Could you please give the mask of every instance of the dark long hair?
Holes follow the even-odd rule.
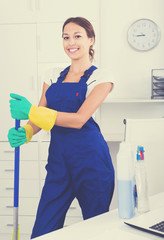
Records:
[[[95,42],[95,34],[92,24],[86,19],[82,17],[70,17],[72,18],[68,18],[64,23],[62,29],[62,35],[64,31],[64,28],[67,24],[72,22],[84,28],[86,31],[88,38],[92,38],[93,36]],[[92,45],[89,50],[89,54],[91,61],[93,61],[95,52],[93,48],[93,45]]]

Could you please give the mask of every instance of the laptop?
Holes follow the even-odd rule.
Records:
[[[124,223],[128,225],[137,229],[141,230],[164,237],[164,206],[154,210],[150,211],[141,215],[135,217],[129,220],[124,221]]]

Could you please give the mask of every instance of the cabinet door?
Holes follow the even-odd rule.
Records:
[[[72,17],[82,16],[82,17],[86,18],[91,21],[92,20],[96,20],[99,13],[99,0],[89,0],[91,1],[85,0],[82,1],[72,0],[69,1],[61,0],[57,2],[53,0],[37,0],[37,21],[40,22],[46,22],[59,21],[64,22],[67,18]]]
[[[38,143],[36,142],[31,141],[30,143],[22,145],[20,148],[20,161],[24,161],[22,160],[29,161],[37,161],[39,157],[38,154]],[[0,160],[5,161],[13,161],[14,159],[14,148],[11,148],[9,144],[9,142],[0,142]]]
[[[38,179],[39,177],[38,165],[38,161],[20,161],[20,179]],[[0,161],[0,179],[14,179],[14,161]]]
[[[19,216],[36,216],[36,212],[39,200],[39,198],[37,198],[31,197],[33,198],[27,197],[29,198],[20,198],[19,201]],[[3,216],[12,216],[13,214],[13,200],[12,198],[8,198],[3,197],[0,201],[1,201],[0,208],[0,215]]]
[[[4,233],[0,233],[0,239],[6,240],[10,240],[11,239],[11,235],[12,229],[11,227],[11,232],[8,234]],[[29,240],[31,235],[30,233],[29,235],[20,233],[20,239],[27,240]]]
[[[25,25],[19,24],[21,25],[0,25],[0,53],[1,51],[0,57],[1,69],[0,67],[1,90],[0,100],[1,118],[1,125],[0,140],[7,140],[7,134],[9,128],[14,126],[14,120],[11,118],[9,106],[9,94],[12,92],[22,95],[28,98],[28,100],[35,104],[37,103],[37,84],[36,48],[36,28],[34,24]]]
[[[40,197],[39,186],[39,180],[33,180],[35,179],[30,180],[26,179],[20,179],[19,186],[20,186],[19,190],[20,189],[19,193],[20,197],[26,198],[31,197],[36,198]],[[0,179],[0,197],[4,197],[8,198],[9,197],[13,197],[14,193],[14,184],[12,179],[8,180],[9,179]]]
[[[21,234],[29,234],[31,233],[35,218],[34,216],[20,216],[19,219],[19,223]],[[3,233],[7,233],[5,234],[12,233],[13,225],[13,217],[11,216],[0,216],[0,224],[1,222],[0,230],[0,234]],[[23,239],[25,238],[20,238]]]
[[[11,23],[34,22],[35,20],[35,0],[13,0],[15,1],[7,0],[1,0],[0,3],[0,23]]]

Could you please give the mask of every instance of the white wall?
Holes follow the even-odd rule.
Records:
[[[101,47],[100,51],[101,55],[101,65],[111,69],[116,79],[119,83],[111,95],[114,98],[151,98],[151,68],[164,68],[164,39],[163,35],[164,31],[164,1],[162,0],[101,0],[101,27],[100,31],[101,43]],[[136,51],[130,47],[127,41],[127,33],[128,29],[133,22],[141,18],[148,18],[154,21],[158,25],[161,32],[161,39],[157,47],[147,52],[142,52]]]

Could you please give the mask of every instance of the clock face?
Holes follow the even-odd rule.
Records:
[[[158,27],[156,23],[151,20],[147,19],[139,19],[131,25],[128,31],[128,41],[132,47],[136,49],[137,50],[143,51],[147,51],[153,48],[158,44],[160,37],[160,35]]]

